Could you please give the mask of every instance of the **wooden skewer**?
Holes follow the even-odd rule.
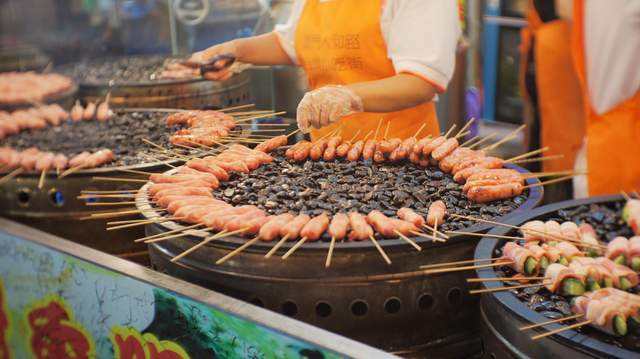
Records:
[[[470,135],[470,131],[466,131],[464,132],[463,132],[455,136],[454,138],[457,139],[460,137],[463,137],[468,135],[469,133]]]
[[[424,128],[426,125],[426,123],[423,123],[421,126],[412,137],[414,138],[418,138],[417,137]]]
[[[248,227],[230,232],[223,231],[211,236],[205,238],[199,243],[184,251],[171,259],[169,260],[174,263],[189,254],[200,248],[213,240],[232,235],[246,231]]]
[[[486,147],[481,150],[485,151],[489,151],[494,149],[507,142],[516,137],[517,137],[518,133],[523,130],[526,126],[526,124],[523,124],[515,130],[510,133],[500,140],[493,144]]]
[[[365,136],[363,139],[363,142],[366,142],[369,136],[371,136],[373,134],[373,130],[370,130]]]
[[[423,227],[428,230],[433,232],[434,230],[436,234],[445,239],[449,239],[449,236],[446,235],[435,228],[433,227],[431,227],[426,224],[424,224]]]
[[[446,137],[447,139],[452,132],[457,126],[458,125],[454,123],[444,135],[445,139]]]
[[[65,177],[82,169],[86,167],[85,163],[80,165],[76,166],[68,169],[60,174],[58,177],[59,179]]]
[[[272,117],[284,114],[287,112],[285,111],[281,111],[279,112],[271,113],[267,114],[257,115],[235,120],[236,123],[248,121],[265,118]]]
[[[124,178],[116,177],[109,177],[95,176],[91,178],[94,180],[101,181],[105,181],[126,182],[132,182],[145,183],[149,181],[145,179]]]
[[[375,133],[373,139],[376,140],[377,140],[379,132],[382,122],[383,118],[381,117],[378,122]]]
[[[504,161],[507,163],[521,159],[523,159],[545,152],[549,150],[549,147],[546,147],[531,151],[530,151],[506,160]]]
[[[215,264],[218,265],[222,264],[228,260],[241,252],[261,239],[258,235],[252,239],[246,242],[242,245],[216,261]]]
[[[141,210],[136,209],[134,210],[120,211],[101,213],[95,213],[90,215],[90,217],[95,218],[100,218],[125,215],[131,214],[135,214],[149,212],[153,212],[158,214],[162,212],[165,212],[165,210],[155,210],[157,209]]]
[[[485,264],[474,265],[457,267],[442,268],[428,269],[423,272],[426,274],[446,273],[450,272],[463,271],[484,268],[495,267],[499,266],[512,264],[514,262],[508,261],[504,261],[506,262],[501,262]]]
[[[576,175],[568,175],[570,176],[565,176],[558,178],[541,182],[540,183],[536,183],[529,185],[523,187],[523,189],[542,186],[549,184],[565,181],[573,178]]]
[[[433,238],[435,242],[437,239],[437,231],[438,219],[436,216],[432,230]]]
[[[134,193],[130,194],[121,193],[123,194],[82,194],[79,196],[77,196],[77,199],[88,199],[107,198],[134,198],[138,195]]]
[[[270,258],[287,240],[289,236],[288,234],[283,237],[274,245],[270,251],[266,253],[264,257],[266,258]]]
[[[621,191],[622,196],[626,199],[625,200],[629,201],[631,198],[625,191]]]
[[[121,201],[119,202],[86,202],[85,205],[88,206],[117,206],[130,205],[134,205],[138,203],[135,201]]]
[[[542,277],[527,277],[509,278],[498,277],[494,278],[469,278],[465,280],[470,283],[483,282],[490,282],[494,281],[503,282],[513,282],[522,281],[539,280],[543,280],[548,279],[550,278]]]
[[[260,114],[272,113],[275,111],[269,110],[255,110],[251,111],[244,111],[228,113],[233,116],[253,115]]]
[[[141,222],[125,224],[106,228],[107,231],[133,227],[137,226],[150,224],[155,223],[169,222],[186,218],[185,216],[181,217],[170,217],[158,219],[149,220]]]
[[[290,137],[295,134],[301,131],[301,129],[299,128],[286,135],[288,137]]]
[[[542,334],[531,337],[532,340],[538,340],[545,337],[549,336],[565,331],[577,328],[586,325],[590,324],[592,322],[591,320],[588,320],[578,323],[562,328],[555,330]]]
[[[462,136],[460,135],[465,132],[471,125],[474,121],[475,123],[475,118],[471,118],[457,133],[455,137],[457,138]]]
[[[564,158],[564,154],[558,154],[560,155],[555,155],[545,156],[527,159],[519,160],[511,162],[509,163],[516,164],[528,163],[537,162],[541,162],[558,159]]]
[[[386,127],[383,139],[388,139],[388,134],[390,126],[390,122],[392,121],[388,120],[387,119]]]
[[[478,259],[464,260],[460,261],[448,262],[434,264],[426,265],[422,265],[418,268],[422,269],[425,269],[441,267],[463,264],[475,263],[479,262],[492,261],[502,259],[502,257],[493,257],[495,258]]]
[[[440,242],[446,242],[446,240],[441,238],[436,237],[434,238],[433,236],[423,233],[415,231],[411,231],[410,233],[411,233],[414,235],[435,241]],[[437,233],[439,233],[438,231]]]
[[[138,174],[148,176],[153,175],[153,173],[144,171],[129,169],[118,169],[118,171],[127,173]]]
[[[496,136],[496,133],[492,133],[479,140],[478,142],[474,144],[469,146],[470,149],[473,149],[490,140]]]
[[[81,190],[82,195],[83,194],[117,194],[122,193],[129,194],[133,194],[137,193],[140,189],[130,189],[128,190]]]
[[[37,188],[40,190],[43,188],[45,178],[46,174],[46,169],[42,171],[39,179]]]
[[[252,103],[251,104],[247,104],[229,107],[217,110],[220,112],[227,112],[239,109],[241,109],[253,107],[256,105]]]
[[[527,330],[543,326],[550,324],[557,323],[565,321],[579,318],[583,316],[583,314],[578,314],[574,315],[557,319],[529,325],[523,326],[518,329],[521,331]]]
[[[350,140],[350,142],[353,142],[357,137],[360,133],[361,131],[359,128],[354,135]]]
[[[123,224],[136,223],[149,221],[149,219],[143,219],[122,220],[118,221],[110,221],[105,224],[108,226],[110,226]],[[162,219],[166,217],[161,217],[163,218],[156,218],[158,219]],[[152,219],[155,220],[157,219]]]
[[[453,234],[465,235],[479,237],[499,238],[503,239],[516,240],[521,240],[525,239],[523,237],[519,237],[502,235],[496,235],[480,233],[471,232],[459,231],[449,231],[446,233]]]
[[[379,244],[377,240],[373,237],[375,236],[370,235],[369,238],[372,242],[387,264],[389,265],[392,263],[386,253]]]
[[[134,240],[135,243],[144,242],[144,241],[160,237],[163,237],[169,234],[171,234],[188,230],[204,226],[204,224],[195,224],[193,225],[177,229],[168,232],[158,233],[160,234],[151,235]]]
[[[474,294],[491,293],[495,292],[506,291],[514,289],[518,289],[527,288],[546,285],[550,284],[552,282],[542,282],[540,283],[526,284],[513,286],[494,288],[487,288],[483,289],[471,290],[470,289],[469,294]]]
[[[281,132],[287,130],[283,128],[278,128],[276,129],[257,129],[251,130],[251,133],[256,133],[273,132]],[[242,133],[241,131],[231,131],[231,133],[239,134],[243,134]]]
[[[411,245],[417,250],[420,251],[422,250],[422,246],[421,248],[417,243],[401,233],[397,230],[394,229],[394,233]]]
[[[284,260],[285,260],[297,250],[301,245],[305,243],[308,238],[306,237],[302,237],[299,241],[286,252],[281,258]]]
[[[460,144],[460,147],[464,147],[481,138],[478,136],[474,136],[476,137],[473,137],[464,142],[465,143]]]
[[[525,178],[543,177],[554,176],[560,176],[579,173],[572,170],[566,170],[564,171],[540,172],[530,172],[525,175],[522,176]]]
[[[157,238],[145,240],[144,243],[147,244],[159,242],[164,241],[171,239],[182,237],[189,235],[189,230],[184,230],[183,232],[175,234]]]
[[[327,256],[325,263],[325,268],[327,268],[330,266],[333,252],[336,239],[332,235]]]

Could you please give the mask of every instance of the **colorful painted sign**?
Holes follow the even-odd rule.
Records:
[[[38,244],[0,232],[0,359],[40,358],[44,359],[79,358],[160,359],[209,358],[338,358],[337,354],[315,345],[186,297]]]

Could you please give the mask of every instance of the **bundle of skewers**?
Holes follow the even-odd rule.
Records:
[[[533,339],[538,339],[567,330],[589,325],[609,335],[624,336],[628,331],[628,324],[638,327],[640,323],[637,292],[639,283],[640,235],[627,238],[619,235],[606,243],[599,239],[593,226],[587,223],[559,222],[551,220],[545,222],[537,220],[518,226],[468,217],[471,219],[519,230],[522,236],[495,235],[489,234],[484,236],[507,240],[501,250],[502,255],[497,257],[431,265],[420,267],[429,274],[444,273],[452,271],[497,267],[507,276],[491,278],[485,277],[467,279],[469,283],[486,282],[507,282],[513,285],[471,290],[473,294],[532,289],[544,288],[546,292],[569,299],[574,315],[524,327],[522,330],[536,328],[549,324],[584,317],[584,321],[557,330],[534,336]],[[621,217],[629,224],[633,207],[638,203],[638,199],[628,198]]]
[[[419,131],[407,140],[385,139],[387,130],[381,140],[376,140],[380,128],[365,135],[362,140],[354,141],[358,134],[348,140],[341,138],[340,128],[315,142],[301,141],[287,148],[288,138],[294,133],[274,137],[260,142],[254,149],[238,144],[228,145],[212,140],[211,145],[191,139],[188,144],[203,151],[198,157],[184,158],[185,164],[164,174],[149,175],[149,182],[138,194],[124,193],[103,194],[86,191],[82,198],[137,198],[139,204],[151,203],[154,207],[97,214],[103,216],[137,213],[156,218],[134,221],[111,221],[109,230],[149,224],[175,221],[189,224],[181,229],[139,239],[148,244],[190,235],[194,230],[205,229],[213,233],[193,247],[174,257],[171,261],[177,261],[212,241],[231,236],[243,236],[249,239],[244,244],[216,262],[223,263],[258,241],[274,242],[273,246],[265,255],[268,259],[287,242],[298,241],[281,256],[286,259],[305,243],[317,241],[326,235],[331,239],[325,265],[329,267],[336,241],[371,241],[387,264],[392,261],[377,241],[381,239],[395,238],[405,241],[418,251],[423,248],[412,238],[421,237],[441,242],[449,237],[438,230],[438,225],[443,223],[448,209],[443,201],[434,198],[424,215],[409,207],[401,207],[391,216],[378,210],[362,213],[355,209],[331,214],[324,211],[312,216],[306,213],[289,213],[271,214],[263,208],[253,205],[233,205],[213,196],[213,191],[223,183],[241,174],[246,174],[274,161],[273,154],[286,149],[283,156],[290,162],[315,161],[332,161],[344,158],[348,161],[361,161],[367,163],[384,161],[395,162],[406,160],[419,167],[438,166],[450,172],[456,168],[467,173],[467,192],[476,193],[469,198],[483,202],[507,198],[525,189],[524,182],[527,177],[514,170],[501,168],[506,163],[510,163],[542,153],[545,148],[507,160],[487,156],[486,152],[514,137],[521,128],[513,132],[503,139],[480,150],[475,150],[458,143],[457,138],[465,135],[469,123],[454,136],[449,137],[453,131],[453,127],[444,135],[433,138],[429,136],[418,139]],[[167,121],[196,124],[200,120],[198,114],[188,113],[169,117]],[[571,173],[563,172],[560,181],[571,177]],[[137,201],[128,201],[121,204],[133,204]],[[487,138],[479,141],[475,139],[477,146]]]

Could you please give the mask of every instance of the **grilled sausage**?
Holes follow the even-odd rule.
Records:
[[[397,214],[398,217],[403,220],[409,222],[413,224],[418,228],[423,227],[423,226],[426,222],[424,218],[411,209],[406,207],[405,207],[398,209]]]
[[[328,228],[328,232],[331,237],[337,240],[341,240],[345,238],[347,234],[349,227],[349,217],[342,213],[338,213],[334,215]]]
[[[373,158],[374,162],[377,163],[381,163],[385,161],[386,159],[382,151],[378,150],[377,149],[374,153]]]
[[[294,160],[298,162],[300,162],[304,161],[309,157],[310,151],[313,146],[313,144],[309,142],[302,144],[294,153]]]
[[[287,236],[287,239],[290,241],[294,240],[298,238],[300,234],[300,232],[306,224],[310,219],[309,215],[304,214],[300,214],[287,223],[281,228],[280,235],[282,237]]]
[[[68,163],[69,162],[68,157],[63,154],[58,154],[54,157],[53,162],[53,167],[58,171],[62,170],[67,167]]]
[[[212,193],[210,188],[181,186],[180,187],[168,188],[157,192],[152,198],[157,201],[163,197],[169,195],[192,195],[213,197]]]
[[[371,226],[367,222],[364,216],[357,212],[350,212],[349,217],[351,231],[349,234],[349,240],[354,240],[358,241],[362,240],[366,240],[373,236],[374,232]]]
[[[256,146],[254,150],[261,151],[267,153],[271,152],[279,147],[284,146],[288,143],[288,139],[287,135],[280,135],[264,141]]]
[[[326,149],[324,151],[323,156],[322,156],[324,161],[332,161],[336,158],[336,154],[337,148],[342,142],[342,138],[338,136],[333,136],[328,140]]]
[[[388,217],[386,217],[382,212],[375,210],[371,210],[366,217],[366,222],[370,225],[379,233],[386,238],[394,238],[398,235],[395,233],[393,224]]]
[[[328,141],[327,139],[320,139],[313,144],[309,152],[309,156],[313,161],[317,161],[323,156],[324,152],[327,147]]]
[[[443,136],[439,136],[431,141],[422,148],[422,152],[423,156],[428,156],[438,147],[443,144],[446,140],[447,139]]]
[[[83,164],[86,159],[90,156],[90,152],[84,151],[71,158],[69,162],[69,166],[73,167],[77,167]]]
[[[372,160],[376,148],[377,142],[376,140],[372,139],[366,141],[363,148],[362,155],[363,160]]]
[[[336,149],[336,156],[342,158],[346,157],[352,145],[353,144],[349,141],[343,141]]]
[[[268,222],[263,225],[259,232],[259,238],[264,241],[271,241],[275,239],[279,235],[281,230],[283,226],[294,218],[292,214],[286,213],[276,216],[272,217]]]
[[[433,141],[433,139],[431,135],[429,135],[425,137],[416,142],[416,143],[411,151],[418,155],[421,155],[424,148],[428,144]]]
[[[289,148],[285,151],[285,157],[288,159],[292,160],[294,159],[294,155],[298,149],[302,146],[307,143],[310,143],[307,141],[303,140],[296,143]]]
[[[419,230],[414,224],[405,220],[398,219],[394,218],[389,218],[395,230],[405,236],[411,236],[415,234],[412,232],[418,232]]]
[[[83,119],[84,110],[79,100],[77,100],[71,110],[70,115],[71,119],[74,121],[79,121]]]
[[[431,155],[435,160],[439,161],[443,159],[450,154],[459,146],[459,141],[455,138],[450,138],[443,143],[439,146],[434,149]]]
[[[482,186],[472,187],[467,191],[467,196],[472,202],[479,203],[485,203],[513,197],[519,195],[523,192],[523,185],[520,183],[505,183],[507,184],[502,184],[490,186]]]
[[[347,159],[350,161],[357,161],[360,157],[361,156],[364,144],[364,141],[360,140],[353,144],[353,145],[349,150],[347,155]]]
[[[82,118],[84,120],[89,120],[93,119],[94,116],[96,111],[96,104],[93,102],[88,102],[87,106],[85,107],[83,111]]]
[[[55,157],[55,154],[51,152],[46,152],[39,157],[35,163],[35,167],[34,165],[35,170],[40,171],[47,171],[53,167],[53,161]]]
[[[439,168],[443,171],[447,173],[452,172],[454,165],[458,162],[466,158],[476,156],[475,151],[466,147],[458,147],[450,154],[441,160],[439,162]]]
[[[322,214],[315,217],[308,221],[304,226],[300,232],[300,237],[306,237],[308,241],[315,241],[319,239],[328,227],[329,223],[329,218],[326,213],[322,213]]]
[[[186,167],[182,168],[189,168],[197,171],[201,173],[205,173],[210,174],[219,180],[224,181],[229,181],[229,173],[219,166],[211,162],[199,158],[195,158],[186,162]]]
[[[446,210],[446,206],[444,202],[440,200],[434,202],[429,206],[428,213],[426,220],[427,224],[432,227],[435,225],[436,221],[440,224],[443,223]]]

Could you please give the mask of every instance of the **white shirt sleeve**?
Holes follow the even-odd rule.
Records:
[[[286,54],[287,54],[294,64],[299,64],[298,61],[294,45],[295,33],[305,5],[305,0],[295,0],[295,1],[291,9],[291,13],[286,23],[284,24],[279,24],[275,26],[274,32],[277,36],[282,47]]]
[[[381,29],[387,45],[388,56],[392,60],[396,73],[406,72],[419,76],[437,87],[439,91],[444,91],[453,74],[454,69],[457,43],[461,33],[459,19],[457,1],[449,0],[387,0],[381,19]]]

